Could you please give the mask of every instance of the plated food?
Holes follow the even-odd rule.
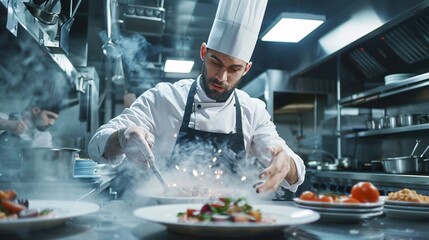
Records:
[[[184,212],[180,212],[177,214],[179,222],[221,222],[225,221],[236,222],[275,222],[275,219],[269,218],[263,218],[260,210],[256,209],[252,206],[243,198],[233,199],[235,198],[226,197],[224,198],[219,198],[215,199],[208,203],[205,203],[201,208],[197,209],[193,208],[189,208]]]
[[[406,188],[403,189],[395,192],[390,192],[386,200],[401,201],[414,202],[425,203],[429,203],[429,196],[418,194],[415,190],[411,190]]]
[[[272,234],[276,232],[282,232],[286,227],[304,224],[316,221],[320,218],[319,214],[313,211],[290,206],[252,204],[252,208],[260,211],[262,218],[261,222],[244,222],[222,221],[218,222],[206,221],[184,222],[179,220],[177,216],[179,212],[183,212],[189,209],[201,209],[203,205],[201,202],[196,204],[172,204],[142,207],[135,210],[134,215],[143,220],[160,224],[166,226],[168,230],[178,233],[201,237],[217,237],[220,239],[227,237],[253,237],[264,234]],[[273,222],[265,222],[264,219],[271,219],[276,220]]]
[[[352,186],[351,195],[336,195],[318,194],[311,191],[306,191],[301,194],[299,198],[300,200],[309,201],[323,202],[332,203],[344,203],[351,204],[356,203],[354,204],[367,203],[378,203],[380,195],[378,188],[373,185],[372,183],[368,182],[359,182]]]
[[[54,214],[54,210],[49,208],[41,209],[31,208],[28,200],[22,199],[17,199],[17,193],[13,190],[0,190],[0,221],[4,221],[12,219],[28,218],[43,217],[52,217]]]
[[[314,192],[308,191],[302,193],[299,198],[294,198],[295,205],[301,208],[314,210],[320,214],[322,221],[333,221],[337,222],[354,221],[358,221],[379,216],[383,214],[383,206],[384,202],[379,194],[379,190],[371,182],[359,182],[353,186],[350,195],[337,195],[319,194]]]
[[[417,221],[429,221],[429,196],[417,193],[417,191],[405,188],[398,191],[389,193],[387,198],[385,199],[384,210],[387,217],[397,218],[410,220]]]

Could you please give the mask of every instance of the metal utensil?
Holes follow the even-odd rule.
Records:
[[[143,147],[141,148],[141,152],[146,161],[148,162],[151,169],[157,178],[164,188],[165,189],[169,189],[169,187],[168,185],[161,174],[159,170],[156,166],[155,163],[155,158],[153,154],[148,145],[149,144],[143,144]]]
[[[419,158],[422,159],[423,159],[424,155],[425,155],[429,148],[429,144],[424,151],[422,153]]]
[[[414,154],[421,140],[416,140],[416,143],[412,151],[410,156],[412,156],[410,157],[414,156]]]
[[[155,158],[148,144],[146,142],[141,149],[141,152],[146,161],[149,163],[149,166],[163,187],[167,195],[172,196],[179,196],[181,197],[186,196],[190,196],[190,194],[181,189],[170,187],[165,180],[159,170],[155,164]]]

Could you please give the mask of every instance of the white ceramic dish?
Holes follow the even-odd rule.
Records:
[[[264,218],[276,219],[274,223],[243,223],[225,222],[185,223],[178,222],[177,213],[184,212],[189,208],[201,208],[202,204],[178,204],[176,205],[164,205],[139,208],[134,211],[134,215],[144,220],[164,225],[171,231],[183,234],[196,236],[225,237],[241,237],[280,232],[289,226],[305,224],[317,221],[320,217],[319,213],[310,210],[287,206],[271,205],[253,205],[254,209],[260,209]]]
[[[95,212],[99,209],[98,205],[90,202],[68,201],[46,200],[29,200],[30,208],[39,209],[41,210],[49,208],[54,210],[54,216],[50,217],[41,217],[21,219],[17,219],[0,221],[0,233],[22,232],[45,229],[53,227],[60,225],[64,223],[68,220],[72,218],[88,214]]]
[[[372,208],[347,208],[333,207],[325,208],[327,207],[308,206],[309,205],[294,204],[298,207],[302,208],[309,209],[319,212],[329,212],[348,213],[354,214],[357,213],[363,213],[378,212],[383,210],[383,207],[381,206],[376,207]]]
[[[386,215],[386,216],[396,218],[411,220],[423,220],[428,221],[429,219],[429,212],[425,211],[413,210],[403,210],[399,209],[385,208],[384,211]]]
[[[379,201],[375,203],[342,203],[336,202],[332,203],[326,202],[310,201],[302,200],[298,198],[293,198],[293,201],[298,204],[308,206],[320,207],[327,208],[335,207],[336,208],[372,208],[379,207],[383,206],[384,202],[384,198],[382,197],[381,196]]]
[[[388,205],[406,206],[413,206],[417,207],[428,208],[429,210],[429,203],[414,202],[406,201],[391,200],[385,199],[385,204]]]
[[[383,211],[375,211],[377,212],[361,213],[350,213],[330,212],[319,212],[322,221],[343,222],[359,221],[379,216],[383,214]]]

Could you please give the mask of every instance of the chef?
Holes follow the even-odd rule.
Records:
[[[212,161],[209,166],[219,166],[233,173],[238,172],[242,162],[254,156],[264,167],[258,177],[265,180],[255,188],[257,192],[274,192],[280,185],[294,192],[304,180],[305,169],[302,159],[290,149],[278,134],[264,103],[258,99],[252,98],[246,93],[236,88],[242,78],[250,69],[252,65],[250,59],[257,41],[266,6],[268,0],[220,0],[215,19],[207,43],[201,43],[200,56],[203,63],[201,74],[197,79],[185,79],[172,83],[160,83],[140,95],[129,108],[99,128],[89,143],[89,154],[93,160],[114,165],[123,164],[127,161],[138,163],[144,168],[150,160],[145,149],[150,149],[154,154],[158,166],[162,168],[176,166],[189,158],[200,146],[203,152],[210,148],[215,157],[209,159],[194,159],[194,161]]]

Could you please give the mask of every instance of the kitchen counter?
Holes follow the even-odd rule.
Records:
[[[161,225],[144,221],[134,216],[133,211],[140,207],[122,200],[113,200],[102,206],[98,212],[72,219],[60,226],[54,228],[26,233],[4,235],[0,235],[0,239],[74,239],[78,240],[85,239],[164,239],[201,239],[201,238],[178,234],[167,231],[165,227]],[[325,222],[319,221],[309,224],[288,228],[282,232],[267,236],[261,236],[251,239],[365,239],[426,239],[429,234],[429,222],[402,220],[382,216],[375,219],[367,220],[360,222],[352,222],[348,223],[340,222]],[[288,205],[293,206],[293,202],[287,201],[270,201],[269,203],[273,204]]]

